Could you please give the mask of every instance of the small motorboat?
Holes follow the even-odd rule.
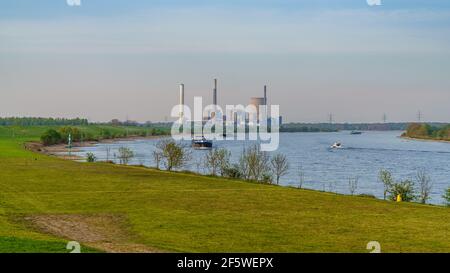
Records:
[[[333,149],[337,149],[342,148],[342,144],[340,142],[336,142],[330,147]]]
[[[203,136],[200,138],[196,138],[192,140],[192,147],[195,149],[212,149],[213,145],[213,143],[212,141],[207,139]]]
[[[360,131],[351,131],[351,135],[360,135],[363,133]]]

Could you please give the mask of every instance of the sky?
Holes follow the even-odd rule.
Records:
[[[178,85],[183,82],[186,87],[186,103],[192,107],[194,96],[203,96],[205,103],[211,103],[213,79],[219,78],[219,104],[248,104],[250,97],[262,96],[263,86],[268,85],[268,103],[278,105],[286,122],[325,122],[331,112],[336,122],[380,122],[385,112],[389,121],[415,121],[420,110],[425,121],[450,122],[450,0],[381,0],[381,5],[370,6],[366,0],[222,0],[81,0],[81,6],[69,6],[66,0],[1,0],[0,5],[0,116],[86,117],[93,121],[107,121],[115,118],[142,121],[162,121],[170,118],[170,111],[178,102]]]

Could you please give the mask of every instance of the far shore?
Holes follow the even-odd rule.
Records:
[[[400,136],[400,138],[407,140],[418,141],[431,142],[435,142],[450,143],[450,140],[433,139],[431,138],[416,138],[404,136]]]
[[[85,158],[80,156],[74,155],[69,155],[69,152],[80,152],[82,147],[91,147],[103,143],[114,143],[124,141],[129,141],[151,139],[158,139],[168,137],[168,135],[159,135],[157,136],[148,136],[144,137],[140,136],[133,136],[125,137],[110,139],[104,139],[93,141],[74,142],[71,149],[67,148],[67,144],[58,144],[54,145],[46,146],[39,142],[29,142],[25,144],[26,148],[33,151],[48,155],[53,156],[67,160],[82,160]]]

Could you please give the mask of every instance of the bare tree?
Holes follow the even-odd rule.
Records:
[[[184,146],[175,142],[174,140],[170,139],[163,139],[156,144],[156,147],[161,154],[162,161],[165,167],[169,171],[182,167],[191,159],[191,155],[188,149]]]
[[[248,180],[263,181],[269,175],[267,170],[270,170],[269,162],[270,158],[267,153],[268,152],[261,151],[259,145],[254,145],[248,149],[244,149],[240,159],[240,167],[242,171],[243,177]]]
[[[305,173],[302,167],[300,166],[298,170],[298,188],[301,189],[302,189],[305,182]]]
[[[354,195],[356,192],[358,187],[359,177],[355,176],[357,177],[349,178],[348,180],[349,190],[351,195]]]
[[[201,172],[202,168],[203,164],[204,164],[202,159],[201,158],[197,158],[194,163],[196,168],[196,171],[199,175]]]
[[[111,147],[108,145],[105,146],[106,154],[106,160],[107,162],[110,161],[110,157]]]
[[[228,150],[224,149],[212,149],[206,154],[205,159],[205,167],[209,170],[211,174],[215,176],[216,176],[219,172],[222,177],[224,174],[225,169],[229,167],[231,154]]]
[[[156,165],[156,169],[159,170],[160,168],[160,166],[163,155],[161,151],[153,151],[152,153],[154,161],[155,161]]]
[[[134,153],[130,148],[124,147],[120,147],[118,151],[119,152],[119,156],[118,156],[120,164],[127,165],[132,158],[134,157]]]
[[[272,158],[270,162],[272,171],[275,176],[277,186],[279,183],[280,177],[288,173],[289,167],[289,163],[285,155],[281,154],[277,154],[272,157]]]
[[[417,184],[419,188],[419,193],[418,198],[420,202],[420,203],[424,204],[430,199],[430,195],[432,188],[432,182],[430,177],[427,173],[425,169],[422,169],[417,172],[416,176]]]

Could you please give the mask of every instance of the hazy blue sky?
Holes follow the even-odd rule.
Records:
[[[95,121],[105,121],[114,118],[140,120],[163,120],[178,101],[178,83],[185,82],[188,104],[192,104],[194,95],[201,95],[210,103],[213,77],[219,77],[219,103],[224,104],[246,104],[251,96],[261,95],[263,84],[269,85],[269,103],[280,105],[281,111],[287,121],[324,122],[331,111],[338,122],[380,121],[385,111],[390,121],[410,121],[415,119],[418,109],[422,111],[426,120],[450,122],[450,0],[382,0],[382,6],[368,6],[365,0],[155,0],[81,0],[81,7],[69,7],[65,0],[0,0],[0,116],[30,116],[87,117]]]

